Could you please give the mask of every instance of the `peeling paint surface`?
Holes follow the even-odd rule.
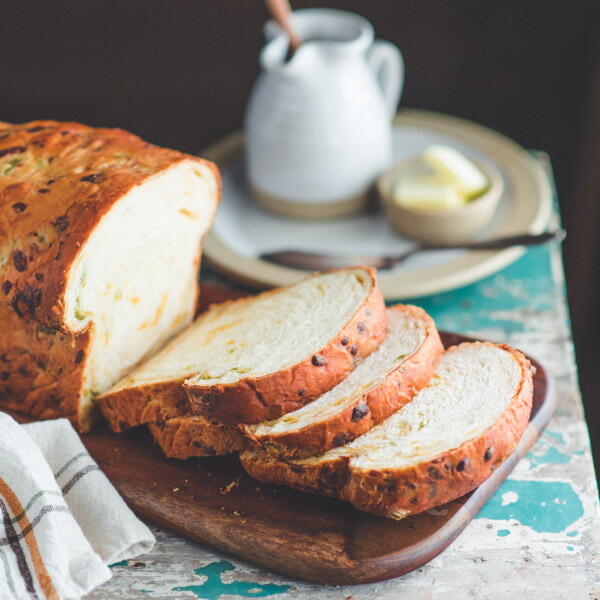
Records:
[[[448,600],[472,598],[479,600],[551,599],[586,600],[600,598],[600,523],[597,488],[579,390],[566,303],[561,257],[558,248],[539,247],[529,250],[521,259],[497,274],[464,288],[413,301],[433,315],[439,328],[509,343],[538,358],[553,378],[559,406],[546,432],[468,527],[449,548],[426,565],[402,577],[382,583],[348,587],[325,587],[294,581],[155,528],[158,544],[152,553],[139,559],[144,566],[113,565],[113,578],[88,597],[94,600],[128,600],[139,598],[228,600],[235,598],[266,597],[282,600],[313,598],[319,600],[399,600]],[[206,271],[206,279],[216,276]]]
[[[513,520],[529,528],[538,533],[563,533],[583,516],[583,506],[578,495],[569,482],[553,481],[517,480],[508,479],[503,484],[480,512],[478,517],[497,521],[506,521],[507,528]]]
[[[261,584],[253,582],[237,581],[225,582],[221,575],[228,571],[233,571],[236,567],[227,561],[216,561],[194,571],[196,575],[201,576],[205,579],[199,584],[173,588],[173,591],[188,591],[193,593],[198,598],[209,600],[217,600],[223,595],[230,595],[247,598],[253,598],[269,596],[287,591],[291,587],[287,585]]]

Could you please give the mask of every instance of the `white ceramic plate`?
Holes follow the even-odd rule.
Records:
[[[215,223],[206,240],[205,256],[213,267],[240,282],[261,287],[269,287],[290,284],[306,276],[306,272],[269,263],[258,258],[261,253],[290,249],[337,254],[360,254],[378,256],[401,252],[415,244],[393,232],[381,211],[324,221],[295,220],[273,215],[258,207],[250,196],[245,183],[243,157],[243,135],[238,131],[205,150],[202,154],[220,165],[223,179],[223,197]],[[492,223],[481,233],[481,237],[495,237],[526,232],[539,233],[545,229],[551,213],[552,191],[542,167],[521,147],[511,140],[487,128],[465,120],[436,113],[405,109],[396,116],[394,128],[394,159],[400,161],[418,154],[429,144],[440,143],[451,145],[474,157],[491,163],[501,172],[506,188]],[[409,298],[432,294],[466,285],[500,270],[520,257],[524,250],[521,246],[500,251],[463,251],[459,250],[420,253],[393,269],[379,272],[379,283],[386,299]]]

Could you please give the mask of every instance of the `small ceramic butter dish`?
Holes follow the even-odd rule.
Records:
[[[405,236],[429,243],[451,243],[469,240],[491,221],[495,213],[504,188],[503,178],[499,171],[489,163],[471,159],[487,178],[489,185],[481,194],[460,205],[441,210],[426,210],[401,204],[394,197],[394,189],[404,174],[408,173],[412,176],[420,169],[427,170],[427,166],[422,163],[421,159],[414,159],[396,164],[381,175],[377,181],[377,189],[383,203],[387,218],[394,229]]]

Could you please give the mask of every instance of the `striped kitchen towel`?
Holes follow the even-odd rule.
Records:
[[[0,413],[0,600],[52,600],[80,598],[111,577],[109,564],[151,551],[155,540],[149,529],[137,519],[87,452],[78,435],[66,419],[36,423],[21,426],[6,414]]]

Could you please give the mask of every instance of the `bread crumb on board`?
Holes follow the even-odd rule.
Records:
[[[235,487],[239,486],[241,476],[238,476],[237,478],[225,486],[219,489],[220,494],[227,494],[231,492]]]

